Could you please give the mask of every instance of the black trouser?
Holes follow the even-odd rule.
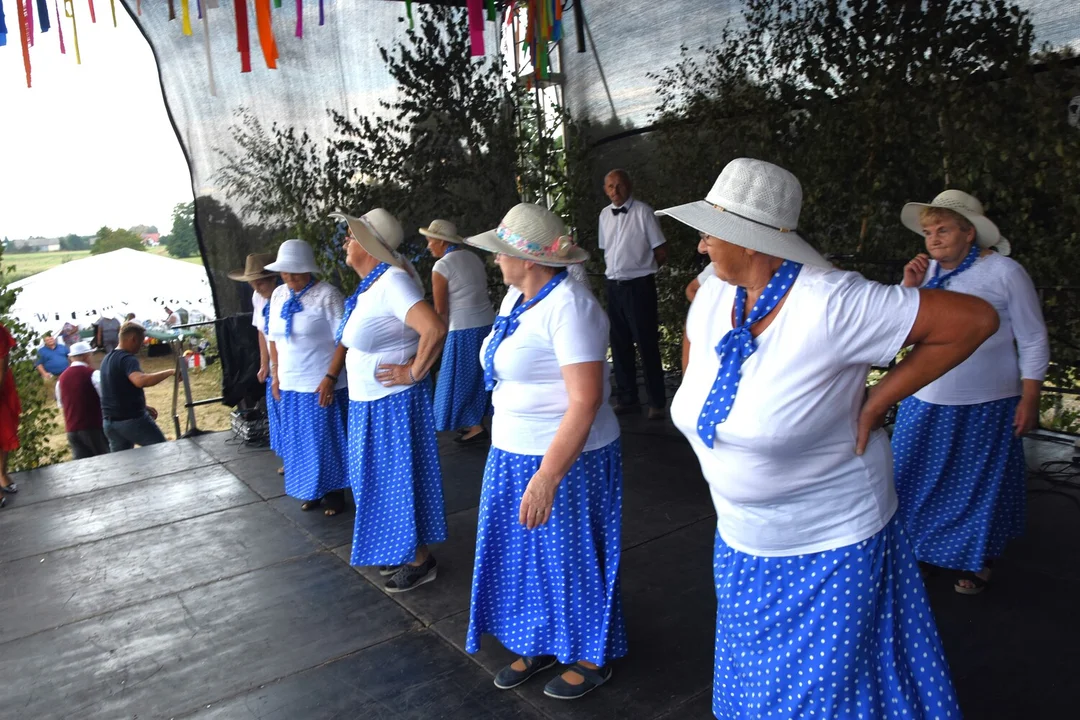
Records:
[[[73,455],[74,459],[81,459],[109,453],[109,443],[102,428],[67,432],[67,439]]]
[[[624,281],[607,279],[606,286],[610,327],[610,339],[619,405],[634,405],[639,403],[636,378],[635,345],[642,358],[646,390],[650,406],[663,409],[666,404],[664,377],[659,348],[657,293],[654,274],[643,277]]]

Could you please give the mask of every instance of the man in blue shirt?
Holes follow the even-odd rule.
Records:
[[[153,373],[143,373],[137,355],[145,337],[145,328],[136,322],[125,322],[119,331],[119,345],[104,358],[100,368],[101,400],[104,432],[109,442],[110,452],[130,449],[137,445],[143,446],[165,442],[166,438],[156,424],[157,410],[146,405],[144,388],[153,386],[174,375],[175,370],[171,369]]]
[[[43,379],[47,380],[59,375],[68,368],[68,356],[69,350],[67,346],[58,344],[56,338],[50,334],[43,336],[43,344],[38,350],[35,367]]]

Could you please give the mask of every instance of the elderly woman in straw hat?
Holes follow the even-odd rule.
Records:
[[[275,256],[270,253],[248,254],[243,269],[232,271],[227,274],[230,279],[248,284],[253,289],[252,300],[253,312],[252,325],[257,331],[260,361],[257,377],[259,382],[265,384],[265,401],[269,426],[271,448],[280,453],[280,410],[271,390],[271,370],[269,348],[267,338],[269,331],[270,309],[270,298],[278,283],[279,275],[264,268],[275,261]],[[283,475],[284,469],[280,468],[278,473]]]
[[[289,239],[280,246],[275,262],[265,265],[265,270],[280,273],[283,283],[272,292],[269,303],[267,335],[270,360],[271,396],[278,404],[280,421],[276,451],[284,460],[285,488],[287,494],[302,501],[301,509],[306,511],[322,507],[326,516],[335,515],[344,508],[344,490],[347,486],[345,463],[345,420],[348,400],[346,378],[335,352],[334,333],[343,315],[343,299],[338,289],[314,277],[318,270],[311,247],[303,240]]]
[[[854,273],[835,270],[796,233],[803,191],[794,175],[768,162],[743,158],[727,164],[705,200],[658,211],[700,231],[717,277],[702,284],[689,311],[684,342],[685,377],[671,407],[672,419],[696,452],[717,510],[714,568],[718,605],[712,710],[718,718],[789,717],[959,717],[956,700],[929,604],[907,540],[894,515],[897,506],[888,436],[879,428],[887,408],[962,361],[997,328],[997,318],[989,304],[971,296],[878,285]],[[885,365],[908,344],[915,348],[871,390],[865,390],[870,365]]]
[[[547,683],[544,694],[561,699],[578,698],[612,678],[609,662],[626,654],[627,644],[619,587],[622,484],[620,429],[608,401],[610,390],[606,361],[608,318],[593,295],[583,284],[567,280],[566,267],[583,262],[588,255],[568,237],[563,220],[540,205],[520,204],[509,211],[496,230],[465,240],[468,244],[494,253],[509,290],[481,354],[487,388],[493,390],[492,444],[485,470],[480,505],[467,652],[477,652],[482,632],[491,634],[521,657],[498,672],[494,683],[501,689],[513,688],[557,661],[569,666]]]
[[[403,239],[402,226],[391,213],[379,207],[358,218],[338,214],[349,226],[344,245],[347,263],[361,279],[358,288],[348,300],[338,335],[350,375],[348,423],[349,437],[348,472],[357,507],[350,563],[357,566],[379,566],[379,573],[388,578],[384,589],[393,593],[411,590],[436,579],[437,564],[427,545],[447,540],[440,465],[432,411],[429,373],[440,352],[446,333],[445,324],[427,303],[397,250]]]
[[[1008,540],[1023,533],[1025,507],[1025,461],[1021,435],[1037,427],[1041,386],[1050,360],[1047,333],[1034,285],[1021,265],[1007,257],[1011,249],[977,199],[959,190],[946,190],[929,203],[907,203],[900,216],[905,226],[924,237],[927,254],[920,254],[905,266],[904,287],[941,288],[982,298],[993,306],[999,317],[998,331],[963,362],[901,403],[892,440],[900,516],[920,563],[964,571],[953,587],[961,594],[980,593],[989,581],[993,559],[1001,555]]]
[[[441,366],[435,392],[435,426],[438,431],[459,430],[458,444],[472,444],[482,441],[486,434],[482,422],[490,404],[489,394],[485,388],[479,352],[482,343],[489,333],[495,316],[487,288],[487,277],[483,261],[475,254],[461,248],[462,239],[453,223],[438,219],[418,231],[427,238],[428,249],[437,260],[432,268],[432,292],[435,309],[449,329],[443,350]]]

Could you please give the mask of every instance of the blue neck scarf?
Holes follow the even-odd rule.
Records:
[[[802,267],[800,263],[785,260],[773,276],[743,322],[748,291],[742,287],[737,287],[734,308],[735,322],[740,323],[722,337],[715,349],[721,362],[716,379],[699,417],[697,432],[707,447],[713,447],[716,426],[726,421],[731,410],[738,387],[742,364],[756,351],[756,344],[751,331],[751,326],[772,312],[794,283]]]
[[[264,336],[269,336],[270,303],[270,300],[268,299],[262,308],[263,326],[263,332]]]
[[[942,276],[942,268],[939,262],[936,266],[934,276],[922,289],[946,289],[948,283],[962,273],[972,267],[979,257],[981,251],[977,243],[973,243],[971,248],[961,263],[953,270]]]
[[[358,302],[359,296],[365,292],[391,267],[388,263],[382,262],[375,267],[368,275],[363,278],[355,291],[344,303],[344,313],[335,333],[335,343],[340,344],[345,327]]]
[[[520,296],[510,314],[505,316],[501,315],[496,318],[494,322],[490,340],[485,353],[484,372],[484,378],[486,390],[491,391],[495,388],[496,381],[494,370],[494,355],[500,344],[514,333],[519,325],[519,318],[521,314],[542,300],[563,281],[567,278],[568,274],[566,270],[561,270],[541,288],[535,297],[523,303],[524,295]]]
[[[461,247],[456,244],[451,243],[447,245],[447,246],[444,252],[444,256],[459,249]]]
[[[285,321],[285,337],[289,338],[291,334],[293,317],[296,314],[303,311],[302,298],[316,283],[315,279],[311,278],[308,284],[297,293],[289,288],[289,297],[283,304],[280,315]]]

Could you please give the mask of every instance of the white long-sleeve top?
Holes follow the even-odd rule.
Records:
[[[998,331],[986,341],[965,361],[915,394],[916,398],[928,403],[947,405],[966,405],[987,402],[1022,395],[1022,379],[1042,381],[1047,371],[1050,356],[1047,332],[1038,297],[1031,279],[1021,265],[1008,257],[993,252],[978,259],[973,266],[946,285],[947,290],[974,295],[988,301],[999,314],[1000,323]],[[938,264],[931,260],[923,285],[932,277]]]

